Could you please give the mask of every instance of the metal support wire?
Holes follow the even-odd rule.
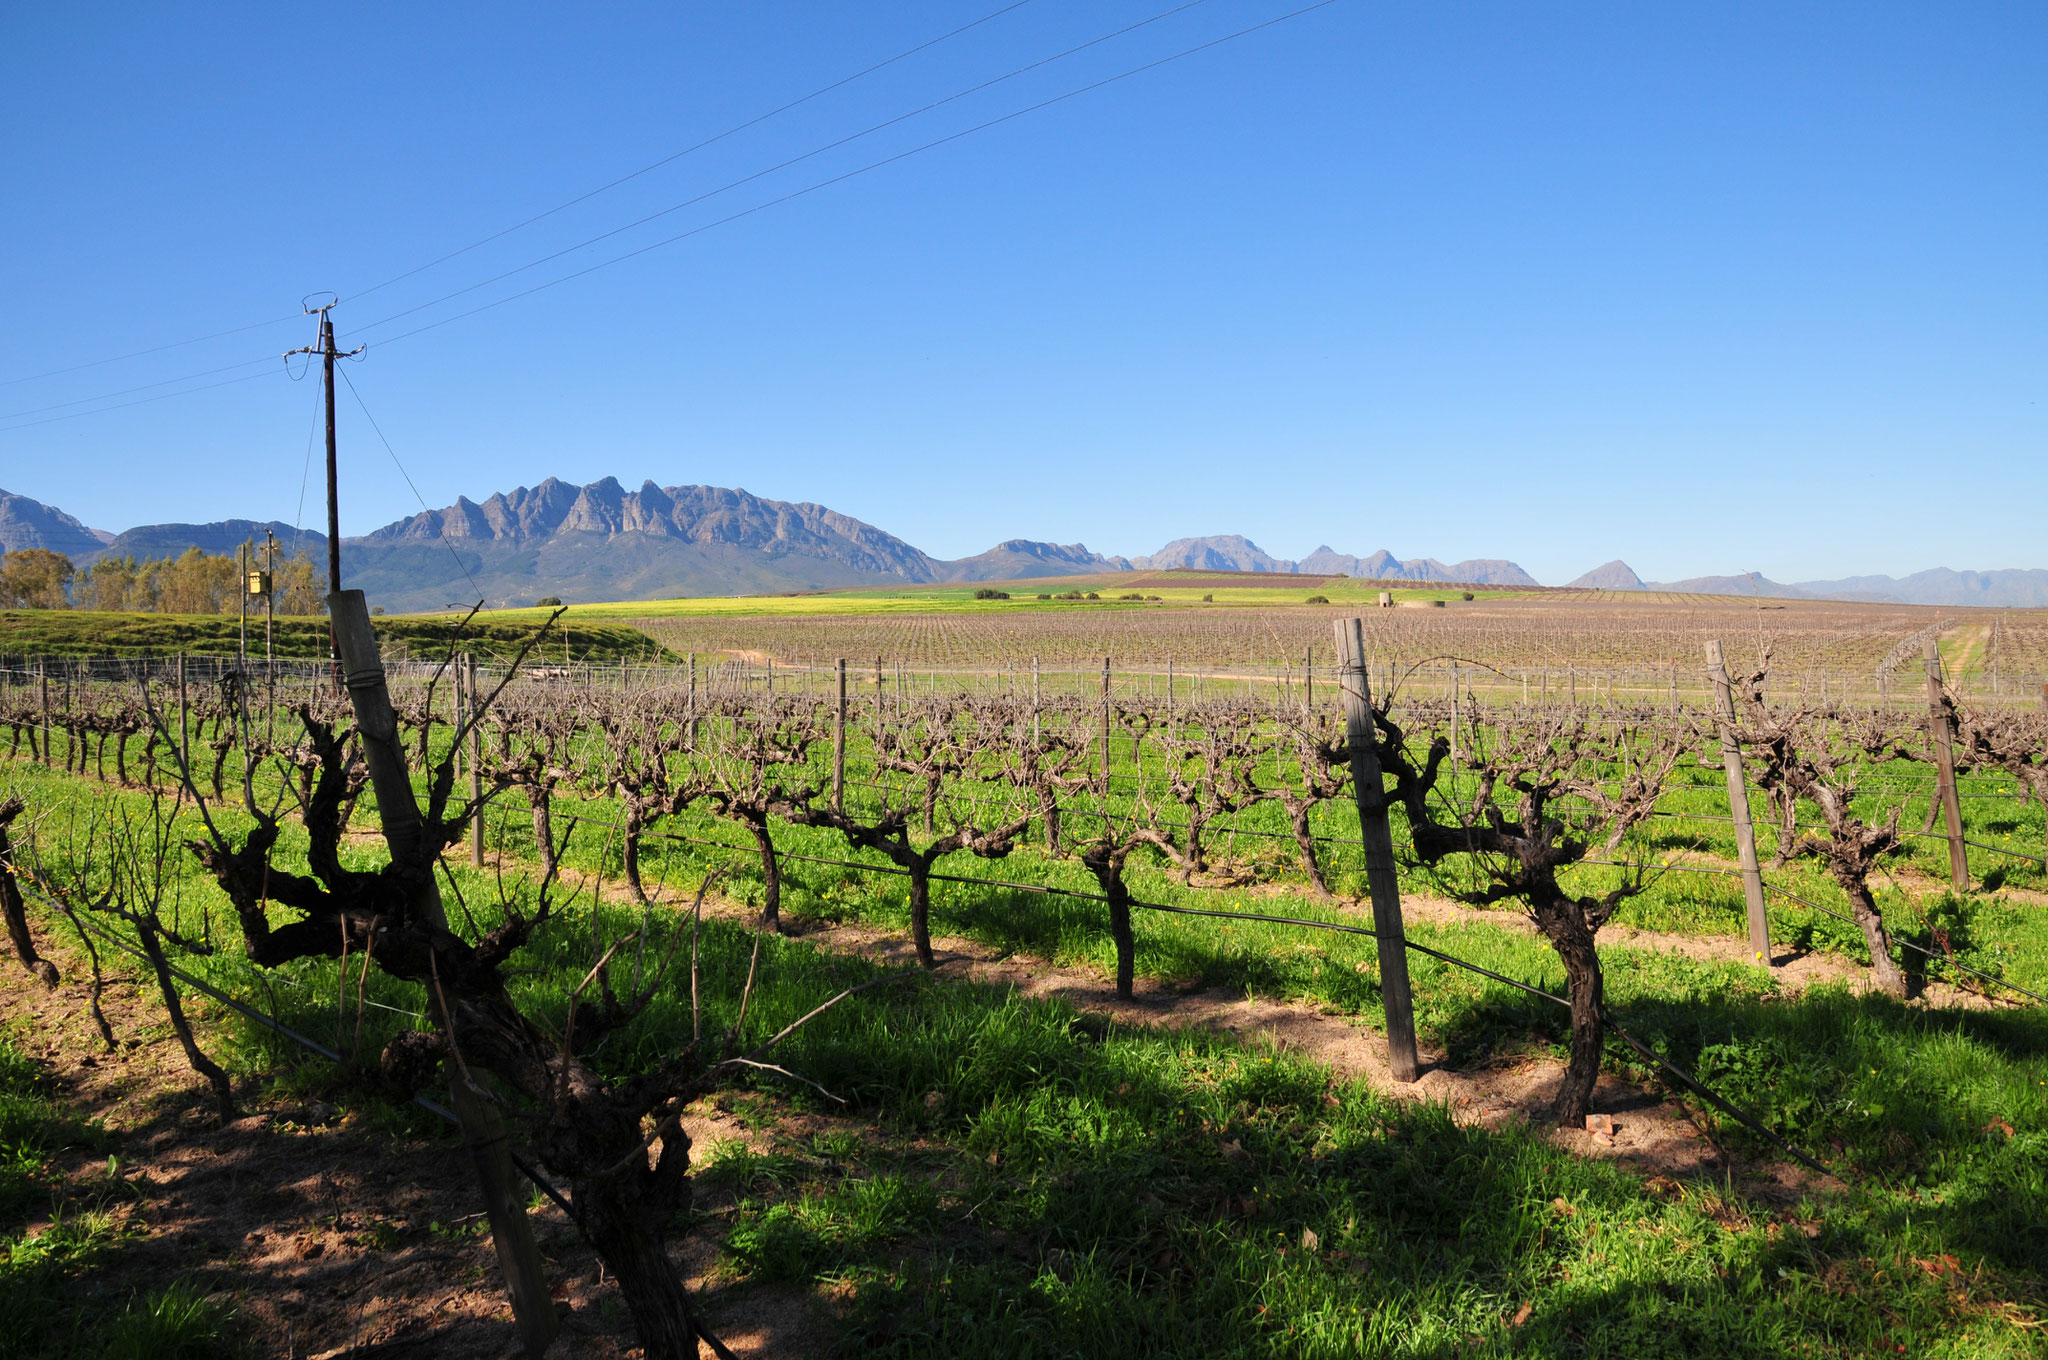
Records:
[[[1727,1101],[1632,1035],[1602,1007],[1602,1022],[1639,1054],[1688,1089],[1804,1165],[1823,1174],[1833,1174],[1827,1166],[1785,1141],[1752,1115]],[[1200,916],[1313,929],[1378,938],[1374,928],[1308,919],[1152,903],[1132,898],[1129,906],[1163,913]],[[1405,947],[1569,1008],[1570,1000],[1405,937],[1398,941]],[[1107,902],[1107,896],[1069,889],[933,874],[930,878]],[[777,853],[781,856],[893,875],[907,875],[910,871],[896,867]],[[757,854],[753,847],[740,847],[660,832],[668,838],[710,846],[736,854]]]

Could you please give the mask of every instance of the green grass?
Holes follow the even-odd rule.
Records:
[[[966,983],[920,981],[866,993],[826,1014],[783,1048],[781,1062],[850,1102],[846,1108],[764,1073],[735,1107],[772,1146],[701,1148],[707,1184],[735,1197],[698,1226],[723,1238],[723,1270],[737,1281],[830,1282],[851,1302],[844,1345],[884,1355],[1838,1355],[2035,1356],[2048,1295],[2048,1024],[2040,1010],[1945,1010],[1818,986],[1791,997],[1755,968],[1613,946],[1603,950],[1610,1002],[1622,1023],[1839,1170],[1844,1190],[1780,1205],[1695,1181],[1673,1186],[1571,1158],[1527,1131],[1458,1128],[1442,1110],[1397,1105],[1311,1065],[1219,1036],[1121,1029]],[[1139,971],[1169,984],[1305,1001],[1379,1025],[1377,970],[1369,938],[1140,912]],[[1562,1010],[1500,984],[1418,957],[1413,964],[1419,1028],[1456,1066],[1559,1051]],[[934,929],[1105,971],[1113,955],[1100,904],[998,889],[940,885]],[[672,913],[607,904],[593,921],[586,900],[533,942],[514,987],[522,1003],[558,1031],[597,932],[610,939],[651,921],[650,959],[683,927]],[[1988,894],[1938,902],[1896,891],[1885,904],[1903,931],[1925,910],[2018,981],[2048,971],[2040,912]],[[336,964],[314,959],[259,977],[232,948],[189,965],[317,1038],[352,1033],[355,1014],[335,1015]],[[766,1035],[874,968],[781,939],[767,942],[749,1030]],[[1140,898],[1359,922],[1300,895],[1289,844],[1241,842],[1261,884],[1255,892],[1189,891],[1154,863],[1130,875]],[[903,927],[901,879],[788,860],[785,912]],[[1671,873],[1630,907],[1636,922],[1691,933],[1739,935],[1743,905],[1732,881]],[[1543,943],[1483,920],[1410,931],[1419,940],[1553,990],[1562,974]],[[265,1031],[199,1005],[205,1041],[237,1072],[276,1072],[311,1089],[335,1076]],[[689,1036],[686,975],[592,1058],[621,1077],[659,1063]],[[707,1029],[731,1024],[752,936],[719,920],[706,924]],[[644,873],[688,886],[713,862],[737,869],[726,891],[757,894],[758,867],[689,844],[650,840]],[[371,1052],[425,1005],[419,990],[372,973],[362,1036]],[[966,858],[944,870],[1089,889],[1079,866],[1031,850],[993,866]],[[1776,924],[1853,958],[1860,942],[1819,915],[1773,909]],[[1722,854],[1726,830],[1703,822],[1638,849]],[[16,782],[42,807],[84,792],[77,780],[15,767]],[[178,867],[186,904],[233,932],[217,894],[187,861]],[[1965,805],[2015,838],[2036,835],[2036,811],[1986,800]],[[493,877],[458,866],[453,875],[484,929],[495,923]],[[858,860],[832,832],[781,828],[786,850]],[[578,839],[571,864],[619,871],[601,830]],[[826,1134],[784,1132],[780,1116],[797,1111],[849,1116]],[[695,811],[670,823],[683,834],[736,843],[732,830]],[[1330,867],[1340,889],[1360,888],[1356,853],[1332,846]],[[1830,904],[1840,898],[1810,869],[1772,875]],[[517,810],[492,829],[515,852],[532,849]],[[1761,1155],[1770,1149],[1704,1110],[1718,1135]],[[1617,1048],[1609,1061],[1630,1080],[1651,1075]],[[1705,776],[1674,805],[1710,807]],[[370,868],[374,849],[351,843],[349,863]]]
[[[172,615],[68,610],[0,610],[0,654],[59,657],[137,657],[188,654],[235,654],[242,632],[237,616]],[[569,658],[576,661],[672,660],[656,642],[633,628],[611,624],[583,624],[581,608],[567,614]],[[411,653],[437,657],[447,651],[457,617],[394,616],[375,619],[374,626],[387,658]],[[471,621],[465,646],[483,658],[509,660],[550,611],[496,611]],[[283,659],[325,658],[331,652],[326,618],[287,617],[276,620],[272,654]],[[264,644],[263,619],[251,618],[248,634],[249,654],[260,658]],[[547,642],[547,660],[561,659],[564,642],[559,630]]]
[[[114,1139],[98,1121],[84,1120],[64,1107],[60,1092],[42,1067],[9,1038],[0,1038],[0,1360],[67,1360],[103,1357],[142,1360],[196,1360],[230,1353],[221,1342],[222,1311],[180,1284],[132,1302],[110,1317],[102,1303],[82,1296],[77,1286],[117,1253],[129,1234],[93,1195],[81,1197],[56,1166],[57,1155],[69,1151],[105,1152]]]
[[[1144,586],[1141,592],[1158,600],[1126,601],[1115,598],[1133,589],[1130,583],[1143,575],[1052,578],[1002,583],[1012,597],[1007,600],[976,600],[973,593],[987,584],[878,586],[789,595],[705,597],[582,604],[575,607],[576,617],[622,621],[711,616],[873,615],[927,613],[1000,615],[1053,610],[1125,610],[1212,605],[1274,607],[1305,605],[1310,595],[1323,595],[1331,608],[1375,605],[1381,587],[1344,581],[1262,586],[1239,585],[1240,578],[1189,578],[1188,585]],[[1423,587],[1392,589],[1395,602],[1461,601],[1463,590]],[[1098,600],[1038,600],[1037,594],[1057,595],[1075,589],[1100,595]],[[494,611],[494,619],[545,618],[543,609]],[[1473,591],[1477,599],[1502,598],[1520,591]]]

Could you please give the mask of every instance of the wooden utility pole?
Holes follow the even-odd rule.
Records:
[[[836,663],[836,680],[837,692],[833,776],[833,808],[835,812],[843,812],[844,797],[846,742],[846,731],[848,708],[847,671],[845,658],[839,658]]]
[[[394,863],[418,867],[424,830],[363,591],[331,592],[327,600],[329,614],[386,843]],[[521,1198],[502,1119],[487,1094],[478,1088],[458,1056],[452,1101],[481,1183],[497,1254],[528,1356],[540,1357],[559,1330],[559,1321],[549,1297],[543,1265]],[[445,929],[447,917],[430,867],[415,879],[414,905],[428,921]]]
[[[238,546],[238,594],[240,602],[240,614],[238,644],[238,668],[246,672],[247,635],[249,583],[248,544]]]
[[[1346,717],[1346,736],[1371,898],[1392,1072],[1398,1082],[1413,1083],[1420,1075],[1397,874],[1381,767],[1378,760],[1361,618],[1334,620],[1338,654],[1340,686]]]
[[[340,544],[338,509],[338,464],[334,361],[340,357],[348,357],[361,352],[361,346],[345,355],[337,351],[330,313],[334,303],[317,308],[306,308],[306,313],[319,316],[318,338],[315,345],[288,351],[285,357],[297,354],[317,355],[322,363],[325,425],[325,460],[327,507],[328,590],[330,595],[341,591]],[[340,678],[342,664],[339,658],[339,642],[330,616],[330,638],[335,650],[336,679]]]
[[[319,344],[323,370],[324,394],[329,586],[330,594],[341,591],[338,509],[338,468],[334,362],[337,357],[329,308],[320,310]]]
[[[1938,791],[1945,823],[1949,851],[1951,888],[1959,893],[1968,891],[1970,878],[1957,790],[1952,738],[1952,720],[1944,699],[1942,673],[1937,640],[1931,637],[1923,641],[1923,658],[1926,678],[1930,733],[1937,765]]]
[[[1707,671],[1715,693],[1716,712],[1731,818],[1736,837],[1740,870],[1746,899],[1751,960],[1766,969],[1774,966],[1769,939],[1767,910],[1740,749],[1734,734],[1735,709],[1720,640],[1706,642]]]

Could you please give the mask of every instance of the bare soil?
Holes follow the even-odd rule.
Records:
[[[0,957],[0,1023],[15,1043],[47,1064],[67,1108],[110,1129],[122,1187],[105,1178],[104,1158],[78,1153],[56,1159],[55,1174],[117,1217],[124,1234],[120,1245],[79,1280],[87,1304],[118,1305],[183,1278],[234,1309],[233,1330],[259,1360],[399,1359],[496,1360],[521,1354],[467,1158],[453,1135],[410,1136],[322,1101],[267,1093],[248,1082],[236,1088],[244,1118],[220,1127],[205,1086],[186,1067],[150,980],[111,976],[102,1004],[120,1042],[108,1053],[85,1015],[84,959],[49,941],[65,983],[47,993],[7,957]],[[740,1356],[809,1355],[825,1349],[826,1305],[805,1289],[734,1284],[715,1269],[726,1197],[700,1190],[698,1207],[713,1215],[714,1228],[681,1244],[675,1257],[710,1327]],[[640,1355],[623,1301],[564,1213],[545,1200],[530,1212],[564,1326],[551,1355],[624,1360]],[[733,1117],[706,1103],[684,1125],[698,1151],[723,1139],[749,1136]],[[203,1017],[209,1003],[188,996],[187,1008]]]
[[[0,959],[0,1026],[48,1065],[74,1111],[108,1125],[129,1191],[99,1195],[130,1235],[82,1287],[112,1303],[187,1277],[232,1305],[251,1354],[269,1360],[431,1356],[466,1360],[516,1355],[515,1333],[466,1160],[452,1133],[413,1137],[321,1101],[238,1087],[244,1119],[218,1127],[202,1084],[187,1070],[148,980],[112,976],[103,1004],[121,1042],[108,1053],[86,1019],[82,957],[49,940],[66,982],[47,993],[8,959]],[[1459,1123],[1489,1126],[1521,1121],[1572,1154],[1611,1160],[1647,1177],[1712,1182],[1775,1199],[1834,1185],[1787,1162],[1728,1154],[1664,1092],[1603,1075],[1591,1130],[1560,1130],[1546,1119],[1563,1064],[1524,1057],[1457,1071],[1428,1051],[1419,1082],[1393,1082],[1381,1035],[1355,1018],[1307,1005],[1188,990],[1143,978],[1124,1002],[1107,976],[951,937],[934,940],[942,971],[1137,1025],[1209,1029],[1303,1056],[1399,1099],[1440,1102]],[[713,1328],[739,1356],[812,1355],[828,1347],[834,1300],[803,1288],[735,1284],[718,1269],[720,1220],[731,1212],[731,1196],[699,1189],[711,1226],[677,1247],[677,1262]],[[555,1277],[564,1335],[551,1354],[623,1359],[640,1354],[618,1293],[561,1211],[545,1200],[529,1213]],[[867,925],[794,925],[817,947],[903,965],[915,960],[908,939]],[[1740,962],[1745,942],[1609,927],[1602,943]],[[1792,992],[1822,980],[1867,986],[1867,969],[1830,954],[1786,954],[1776,959],[1779,983]],[[708,1101],[684,1123],[698,1154],[729,1138],[764,1148],[768,1138]],[[1532,929],[1519,915],[1410,896],[1403,908],[1411,920]],[[72,1186],[94,1182],[98,1159],[76,1153],[58,1166]],[[1937,1004],[1986,1004],[1982,998],[1934,983],[1926,999]],[[794,1115],[776,1132],[795,1137],[834,1121]],[[706,910],[739,919],[753,909],[714,897]]]

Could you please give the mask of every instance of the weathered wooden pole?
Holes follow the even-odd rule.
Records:
[[[177,655],[177,687],[179,711],[179,760],[190,787],[189,712],[187,691],[186,658],[182,652]],[[196,787],[190,788],[196,799]]]
[[[689,750],[695,750],[697,726],[696,710],[697,706],[697,668],[695,654],[692,650],[688,655],[688,667],[686,713],[686,744]]]
[[[1032,659],[1032,738],[1034,746],[1039,742],[1041,734],[1040,701],[1041,697],[1041,685],[1040,662],[1035,655]],[[2048,686],[2044,686],[2044,704],[2048,704]]]
[[[1968,891],[1970,878],[1958,797],[1952,740],[1953,724],[1943,693],[1942,671],[1937,640],[1930,637],[1923,642],[1923,658],[1926,678],[1930,733],[1937,765],[1938,791],[1945,823],[1949,851],[1951,888],[1958,893]]]
[[[37,671],[40,694],[40,735],[42,764],[48,769],[51,765],[51,730],[49,688],[46,659],[38,658]],[[183,719],[182,656],[180,666],[181,726]]]
[[[1111,670],[1109,657],[1105,656],[1103,660],[1101,682],[1102,703],[1101,726],[1101,786],[1103,798],[1107,800],[1110,789]]]
[[[836,661],[837,695],[833,774],[833,807],[835,812],[843,812],[848,704],[846,660],[842,657]]]
[[[484,825],[480,802],[482,793],[481,784],[482,745],[480,723],[482,711],[478,685],[478,672],[474,653],[466,653],[464,659],[466,702],[466,719],[471,724],[467,757],[470,796],[472,807],[477,809],[472,817],[470,826],[471,858],[473,867],[481,869],[484,865]]]
[[[1346,736],[1372,906],[1392,1074],[1397,1081],[1411,1084],[1420,1074],[1398,883],[1383,777],[1377,756],[1361,618],[1334,620],[1346,725]]]
[[[330,593],[327,604],[366,767],[376,796],[382,830],[394,863],[418,865],[424,824],[415,799],[380,656],[362,591],[350,590]],[[477,1170],[493,1232],[494,1245],[528,1356],[540,1357],[559,1330],[559,1320],[550,1299],[542,1261],[517,1188],[517,1180],[501,1116],[486,1094],[475,1086],[460,1061],[452,1086],[453,1104]],[[414,881],[414,905],[431,923],[446,928],[446,917],[431,867]]]
[[[1706,644],[1707,671],[1715,693],[1716,713],[1731,817],[1737,844],[1739,864],[1746,901],[1752,961],[1768,969],[1774,966],[1769,939],[1767,909],[1739,744],[1734,735],[1735,708],[1720,640],[1709,640]]]

